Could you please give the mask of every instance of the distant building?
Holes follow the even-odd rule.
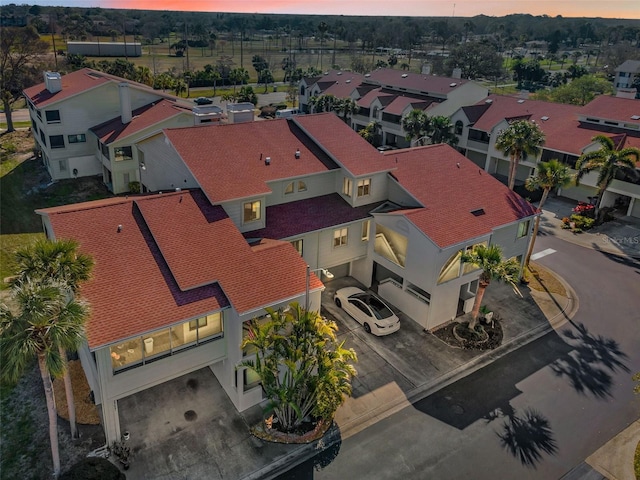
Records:
[[[142,53],[141,44],[134,42],[130,43],[116,42],[95,42],[67,41],[67,53],[87,56],[106,57],[121,57],[125,56],[134,57],[139,57]]]
[[[637,99],[637,90],[632,87],[635,79],[640,73],[640,60],[627,60],[615,69],[616,74],[614,81],[614,87],[617,93],[632,93]]]

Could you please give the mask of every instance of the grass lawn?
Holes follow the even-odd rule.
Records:
[[[15,132],[0,134],[0,203],[2,211],[0,218],[0,289],[6,289],[7,285],[1,280],[14,274],[13,254],[16,249],[43,237],[43,230],[40,216],[35,213],[36,209],[102,198],[111,195],[98,177],[62,180],[52,184],[48,175],[40,160],[33,157],[34,141],[31,132],[22,130]]]
[[[31,122],[29,121],[14,121],[13,124],[14,128],[27,128],[31,126]],[[0,130],[6,130],[7,128],[7,123],[5,122],[0,122]]]

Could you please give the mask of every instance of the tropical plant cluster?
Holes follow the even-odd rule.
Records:
[[[402,127],[406,135],[406,140],[410,141],[415,145],[439,144],[444,143],[454,146],[458,144],[458,138],[455,134],[450,119],[446,116],[430,116],[424,110],[415,109],[402,117],[401,121]]]
[[[351,363],[357,360],[355,350],[345,348],[344,342],[338,342],[336,335],[337,327],[335,323],[324,318],[317,312],[305,310],[293,302],[285,311],[267,309],[269,316],[267,322],[260,322],[256,319],[250,321],[248,336],[242,343],[242,348],[253,347],[256,351],[255,359],[243,361],[242,366],[252,369],[259,376],[262,388],[268,401],[264,414],[275,416],[271,427],[286,433],[303,433],[305,422],[331,421],[336,410],[351,393],[351,381],[357,372]]]

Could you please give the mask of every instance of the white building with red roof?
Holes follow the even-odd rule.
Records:
[[[239,349],[250,319],[265,317],[267,308],[285,308],[292,300],[305,304],[307,270],[328,269],[335,277],[352,276],[368,287],[376,285],[380,295],[428,330],[471,310],[480,272],[460,262],[462,252],[478,244],[498,243],[506,256],[522,259],[529,241],[535,208],[451,147],[442,144],[381,154],[334,114],[318,114],[254,123],[170,128],[137,142],[138,161],[146,163],[142,179],[146,188],[157,193],[40,210],[48,238],[76,238],[81,250],[97,260],[93,277],[81,290],[93,307],[87,330],[87,346],[79,353],[97,403],[101,404],[108,441],[119,438],[118,400],[206,365],[210,367],[238,410],[243,410],[262,401],[262,390],[249,370],[238,365],[253,353]],[[320,309],[321,278],[311,275],[310,307]]]
[[[470,80],[414,73],[397,69],[381,68],[364,75],[347,72],[328,71],[324,76],[302,79],[300,86],[300,94],[299,98],[301,109],[308,113],[313,111],[311,104],[311,97],[331,94],[338,98],[350,98],[356,101],[360,110],[351,117],[351,127],[357,131],[362,129],[372,122],[377,122],[381,129],[374,144],[408,147],[410,142],[405,139],[406,133],[402,130],[401,118],[415,108],[424,111],[431,116],[450,116],[462,106],[476,103],[488,95],[488,89]]]
[[[527,158],[519,163],[516,176],[516,185],[522,185],[528,177],[534,175],[537,163],[555,158],[574,168],[577,160],[583,153],[598,149],[600,145],[591,140],[597,135],[604,135],[612,138],[617,148],[640,147],[640,100],[601,95],[585,106],[570,105],[498,95],[491,95],[486,99],[471,106],[460,108],[451,118],[455,131],[459,139],[458,148],[471,160],[489,173],[504,177],[508,177],[509,159],[495,148],[496,139],[500,131],[508,127],[510,121],[523,119],[535,122],[545,134],[545,143],[537,158]],[[637,178],[626,177],[613,180],[603,197],[602,206],[615,206],[620,212],[629,216],[640,217],[640,185]],[[585,202],[597,194],[596,181],[598,173],[594,172],[581,179],[581,185],[567,188],[559,192],[564,196]]]
[[[98,175],[102,176],[104,183],[115,193],[129,192],[131,182],[140,182],[141,173],[135,145],[140,139],[172,126],[187,126],[220,119],[220,115],[210,114],[182,103],[176,98],[144,85],[91,69],[85,68],[63,76],[54,72],[44,72],[44,82],[24,90],[36,144],[52,180]]]

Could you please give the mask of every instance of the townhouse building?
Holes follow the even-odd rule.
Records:
[[[555,158],[567,164],[575,172],[576,161],[584,153],[598,149],[600,145],[592,141],[593,137],[601,134],[611,137],[617,148],[640,147],[640,100],[600,95],[584,106],[562,104],[497,95],[492,95],[474,105],[462,107],[452,115],[451,120],[459,140],[457,148],[477,165],[488,172],[499,177],[508,177],[509,159],[494,147],[499,133],[515,120],[528,120],[536,123],[545,134],[546,141],[539,155],[522,160],[516,171],[516,184],[522,185],[528,177],[534,175],[537,163]],[[615,206],[622,215],[640,217],[640,186],[637,176],[622,176],[613,181],[604,194],[601,206]],[[597,172],[593,172],[582,178],[580,186],[572,186],[561,190],[558,194],[580,201],[591,201],[597,194]]]
[[[176,98],[141,84],[90,69],[85,68],[63,76],[56,72],[44,72],[44,82],[24,90],[24,94],[30,114],[33,135],[44,164],[53,181],[70,178],[100,175],[107,186],[114,193],[128,192],[130,182],[140,182],[141,173],[134,145],[138,140],[168,127],[186,126],[221,120],[221,112],[205,107],[192,107]]]
[[[250,123],[169,128],[136,142],[137,161],[145,164],[143,182],[152,193],[39,210],[48,238],[74,238],[96,261],[93,277],[80,292],[93,305],[85,344],[79,355],[97,403],[101,406],[107,442],[120,438],[118,400],[204,366],[210,367],[238,411],[262,401],[262,391],[256,376],[238,364],[255,353],[239,349],[250,319],[266,317],[266,307],[285,309],[292,300],[319,311],[324,268],[337,277],[350,275],[371,288],[428,330],[471,310],[480,272],[460,262],[462,252],[477,244],[499,243],[507,256],[521,259],[527,249],[535,208],[446,144],[380,153],[332,113]]]

